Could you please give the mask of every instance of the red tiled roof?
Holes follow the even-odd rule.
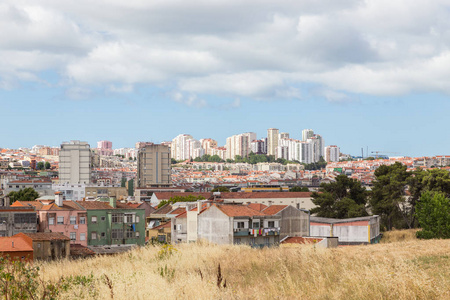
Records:
[[[311,237],[313,238],[303,237],[288,237],[281,243],[285,243],[287,244],[291,243],[298,244],[313,244],[319,242],[323,240],[322,238],[317,238]]]
[[[98,210],[109,209],[113,209],[113,207],[108,204],[110,203],[98,201],[79,201],[78,204],[79,204],[84,208],[88,210],[93,210],[100,209]]]
[[[258,211],[262,211],[266,208],[269,207],[263,204],[257,203],[251,203],[247,205],[248,207]]]
[[[0,252],[12,252],[33,251],[33,249],[32,245],[27,238],[20,235],[14,235],[16,236],[8,237],[1,237],[0,240]]]
[[[165,214],[169,213],[172,209],[172,206],[168,203],[164,205],[152,213],[153,214]]]
[[[175,209],[174,210],[169,212],[169,214],[179,215],[185,212],[186,212],[186,208],[184,207],[179,207]]]
[[[169,221],[165,223],[157,226],[151,229],[157,229],[166,228],[170,228],[171,226],[171,221]]]
[[[265,215],[264,213],[250,208],[246,206],[240,205],[216,205],[217,207],[229,217],[246,216],[250,217],[257,216]]]
[[[289,205],[272,205],[263,210],[261,211],[268,215],[272,215],[276,214],[287,207]]]
[[[225,199],[243,199],[276,198],[311,198],[311,192],[223,192],[220,194],[220,198]],[[207,199],[214,195],[211,193],[202,193],[180,192],[156,192],[156,197],[160,200],[167,200],[175,196],[186,196],[190,195],[197,196],[201,196]]]
[[[32,239],[34,241],[39,241],[58,240],[70,240],[70,238],[66,236],[61,233],[57,232],[50,232],[46,233],[42,232],[39,232],[35,233],[22,233]]]

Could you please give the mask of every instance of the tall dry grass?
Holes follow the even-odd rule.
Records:
[[[414,240],[386,244],[346,247],[334,249],[317,249],[307,244],[297,248],[275,248],[258,250],[243,246],[221,246],[206,244],[187,244],[176,246],[176,250],[171,254],[159,247],[150,246],[117,256],[101,257],[76,261],[63,261],[40,264],[43,278],[57,281],[62,276],[93,275],[94,281],[89,285],[77,285],[60,294],[61,299],[197,299],[450,299],[450,240],[433,240],[427,241]],[[217,281],[219,263],[223,280],[218,288]],[[226,279],[226,288],[222,287]]]
[[[419,229],[409,229],[405,230],[394,230],[383,233],[383,238],[381,239],[381,243],[389,243],[403,241],[408,241],[417,240],[416,233]]]

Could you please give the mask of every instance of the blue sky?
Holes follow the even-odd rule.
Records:
[[[107,139],[113,142],[113,147],[132,147],[136,141],[168,141],[181,133],[188,133],[197,138],[213,138],[223,145],[227,136],[253,130],[261,138],[266,136],[267,128],[275,127],[295,138],[301,138],[301,129],[310,128],[323,136],[327,145],[334,144],[341,147],[341,152],[359,155],[362,147],[412,156],[450,154],[449,125],[445,116],[450,110],[450,48],[450,15],[448,1],[383,1],[247,1],[177,1],[83,1],[59,1],[45,0],[37,4],[33,1],[4,1],[0,6],[0,97],[4,129],[0,134],[0,148],[31,147],[36,144],[58,145],[63,141],[77,139],[87,141],[94,147],[99,140]]]

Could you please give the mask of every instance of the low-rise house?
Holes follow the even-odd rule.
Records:
[[[365,244],[378,243],[381,238],[380,231],[380,217],[377,215],[371,216],[354,218],[344,219],[339,219],[315,217],[310,217],[310,232],[312,236],[321,237],[326,237],[330,236],[334,237],[338,237],[340,245]]]
[[[170,245],[171,241],[171,226],[172,222],[168,221],[161,224],[146,231],[147,237],[150,242],[169,243]]]
[[[32,243],[26,237],[16,235],[11,237],[0,237],[0,257],[7,258],[14,260],[33,261],[33,250]]]
[[[217,244],[244,244],[256,247],[271,246],[279,243],[279,239],[281,216],[267,215],[262,212],[255,210],[243,205],[223,204],[214,204],[202,211],[198,216],[198,240],[204,239]]]
[[[111,198],[106,198],[95,201],[83,201],[77,202],[87,211],[88,237],[88,246],[135,245],[145,245],[145,209],[134,208],[122,203],[118,203],[114,197]]]
[[[9,207],[0,207],[0,237],[11,236],[21,232],[30,233],[35,233],[37,230],[37,215],[34,207],[30,206],[24,207],[17,207],[11,206]]]
[[[56,232],[48,232],[46,233],[40,232],[36,233],[20,233],[16,235],[22,237],[28,241],[32,245],[33,251],[33,258],[43,260],[52,260],[59,259],[68,258],[70,254],[70,239],[66,236],[60,233]]]
[[[268,207],[261,210],[264,214],[278,216],[281,218],[280,227],[280,240],[288,236],[292,237],[296,237],[309,236],[310,230],[310,216],[309,211],[301,210],[289,205],[273,205]]]
[[[38,232],[59,232],[70,238],[71,243],[87,246],[87,235],[88,231],[86,219],[87,217],[86,209],[81,206],[75,201],[63,201],[63,197],[62,192],[55,192],[55,200],[25,201],[17,201],[10,207],[24,207],[31,206],[35,207],[39,217],[39,225]]]
[[[16,180],[8,182],[6,186],[5,193],[6,194],[8,194],[13,191],[17,192],[23,189],[30,188],[32,188],[41,196],[53,195],[52,184],[51,180],[37,179],[33,179],[31,180]]]

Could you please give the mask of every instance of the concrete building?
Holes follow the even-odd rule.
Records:
[[[205,153],[205,154],[212,155],[213,155],[212,153],[213,149],[218,147],[218,142],[212,139],[208,138],[209,139],[200,139],[201,147],[204,149]]]
[[[255,154],[266,154],[266,151],[265,140],[255,140],[251,142],[251,152],[253,152]]]
[[[279,139],[289,139],[290,135],[289,137],[289,133],[285,132],[282,132],[281,134],[280,132]]]
[[[59,155],[59,183],[81,184],[89,184],[91,180],[90,155],[91,153],[89,144],[86,142],[74,141],[69,142],[62,142],[61,149]]]
[[[170,187],[172,183],[171,180],[171,151],[170,147],[156,144],[148,145],[139,149],[137,163],[137,187],[143,188],[148,187]]]
[[[36,233],[20,233],[15,236],[21,237],[27,240],[30,245],[31,243],[33,250],[33,256],[34,260],[51,260],[69,258],[70,254],[70,239],[66,236],[61,233],[57,232],[40,232]]]
[[[276,155],[276,150],[278,146],[279,134],[279,130],[274,128],[269,128],[267,134],[267,154],[270,155]]]
[[[112,142],[108,141],[100,141],[98,142],[97,143],[97,147],[99,155],[108,156],[109,156],[113,155]]]
[[[279,227],[281,219],[279,216],[271,216],[245,206],[228,204],[222,205],[217,204],[210,207],[198,215],[198,240],[204,239],[217,244],[245,244],[254,247],[260,247],[278,244],[279,240]]]
[[[331,236],[338,237],[340,245],[365,244],[378,243],[381,238],[380,231],[380,218],[377,214],[372,216],[344,219],[339,219],[315,217],[310,217],[310,232],[311,236]]]
[[[35,233],[37,230],[37,215],[34,207],[14,207],[0,207],[0,237],[11,236],[21,232],[30,233]]]
[[[39,196],[45,196],[52,195],[54,194],[52,188],[52,183],[50,180],[38,179],[32,179],[28,180],[17,180],[9,181],[6,186],[5,190],[5,194],[8,194],[13,191],[17,192],[24,189],[29,188],[33,188],[37,193],[38,191]]]
[[[310,236],[310,216],[309,211],[305,210],[301,210],[294,207],[290,205],[272,205],[262,209],[261,211],[266,214],[269,215],[279,216],[281,218],[280,227],[280,240],[288,236],[293,237],[306,236]],[[257,209],[258,205],[262,206],[262,204],[249,204],[249,208],[250,207]]]
[[[324,157],[325,161],[330,162],[337,162],[339,161],[340,153],[340,148],[335,145],[331,145],[324,148]]]
[[[314,131],[311,129],[304,129],[302,132],[302,141],[306,141],[313,136],[314,136]]]
[[[234,160],[236,156],[247,157],[251,150],[251,142],[256,140],[256,133],[250,132],[236,135],[227,138],[226,143],[227,155],[227,159],[231,159]]]

